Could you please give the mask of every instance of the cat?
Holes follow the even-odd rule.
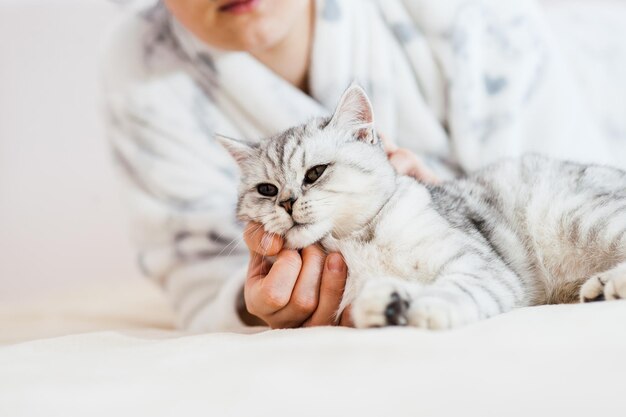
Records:
[[[267,232],[283,235],[286,247],[297,249],[319,242],[328,250],[341,252],[348,266],[349,274],[340,310],[352,304],[352,319],[357,328],[404,325],[430,329],[451,329],[500,314],[518,307],[555,303],[585,302],[626,298],[626,173],[615,168],[558,161],[537,155],[506,159],[457,180],[431,185],[397,174],[389,162],[375,129],[372,105],[363,89],[354,84],[344,93],[332,117],[316,119],[253,145],[225,137],[217,138],[239,164],[241,172],[237,213],[240,220],[260,222]]]

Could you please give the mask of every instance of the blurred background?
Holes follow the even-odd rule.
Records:
[[[127,233],[123,206],[119,195],[102,124],[99,96],[99,54],[108,27],[120,11],[115,2],[100,0],[0,0],[0,302],[17,302],[43,292],[63,291],[71,287],[133,279],[140,275],[135,268],[134,255]]]

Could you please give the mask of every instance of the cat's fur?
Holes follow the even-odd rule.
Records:
[[[332,119],[315,120],[252,146],[225,138],[219,139],[236,159],[242,170],[238,214],[242,220],[261,222],[267,231],[283,235],[288,247],[301,248],[319,241],[328,249],[342,252],[350,270],[342,308],[351,303],[353,319],[357,327],[409,325],[432,329],[451,328],[503,313],[517,307],[541,304],[626,298],[626,173],[612,168],[557,161],[534,155],[503,161],[461,179],[436,185],[425,185],[411,178],[396,175],[373,129],[373,115],[369,101],[361,87],[353,86],[344,95]],[[329,165],[316,182],[307,185],[303,180],[308,169],[319,165]],[[277,197],[264,197],[256,190],[259,183],[271,183],[279,189]],[[293,200],[291,216],[279,202]]]

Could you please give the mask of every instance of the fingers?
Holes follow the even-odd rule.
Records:
[[[336,314],[342,299],[347,276],[347,267],[341,255],[336,253],[326,256],[321,247],[315,245],[302,249],[302,255],[292,250],[281,250],[283,243],[282,237],[267,235],[259,223],[249,223],[244,233],[244,238],[251,254],[248,276],[244,290],[246,308],[249,313],[260,318],[274,328],[327,325],[334,325],[339,321]],[[344,312],[341,319],[341,325],[350,325],[349,312]],[[277,255],[273,264],[264,257]]]
[[[407,149],[399,148],[389,156],[389,160],[399,174],[411,176],[421,181],[435,184],[440,181],[437,177],[417,156]]]
[[[428,183],[436,184],[440,182],[439,178],[412,152],[409,150],[404,148],[400,148],[384,134],[378,132],[379,137],[383,143],[383,146],[388,156],[389,160],[399,174],[411,176],[421,181]]]
[[[354,327],[354,323],[352,319],[352,315],[351,312],[352,308],[351,306],[347,306],[342,313],[341,316],[339,325],[341,326],[348,327]]]
[[[409,171],[412,167],[412,161],[409,155],[407,155],[406,151],[402,150],[402,151],[399,150],[389,155],[389,160],[398,173],[403,175],[407,175]]]
[[[315,312],[318,307],[320,292],[320,285],[322,278],[322,273],[324,266],[325,254],[319,245],[312,245],[302,250],[302,266],[290,299],[288,304],[270,319],[277,323],[281,323],[281,327],[299,327]]]
[[[332,325],[337,323],[336,313],[342,300],[344,290],[347,277],[347,267],[341,255],[337,253],[332,253],[327,256],[322,274],[319,295],[319,302],[315,311],[311,317],[303,324],[306,326]]]
[[[271,325],[270,320],[271,316],[285,307],[290,301],[292,292],[297,281],[302,265],[302,261],[297,251],[291,250],[283,250],[277,256],[276,260],[271,266],[266,262],[260,262],[255,265],[250,265],[256,274],[250,273],[245,285],[245,299],[247,308],[250,313],[259,317]],[[266,275],[262,273],[266,271]]]
[[[265,256],[255,253],[251,253],[248,269],[247,279],[253,281],[261,279],[265,277],[269,272],[271,268],[272,264]]]
[[[377,132],[377,133],[383,144],[383,148],[387,153],[389,155],[397,151],[398,149],[397,145],[390,140],[387,136],[379,132]]]
[[[283,238],[277,235],[266,233],[261,224],[253,222],[251,222],[246,225],[244,232],[244,240],[251,254],[255,253],[266,256],[274,256],[278,254],[282,248],[283,244]]]

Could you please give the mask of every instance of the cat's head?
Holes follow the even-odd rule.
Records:
[[[318,119],[294,128],[254,145],[223,137],[217,138],[237,161],[242,172],[237,210],[238,217],[244,221],[255,221],[264,225],[266,231],[284,236],[287,248],[302,248],[318,241],[330,234],[339,239],[367,225],[378,212],[394,190],[395,182],[395,171],[388,162],[386,154],[374,129],[373,111],[370,102],[362,88],[353,84],[344,94],[332,118]]]

